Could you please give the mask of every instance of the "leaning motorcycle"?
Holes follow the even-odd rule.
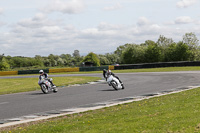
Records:
[[[117,78],[112,75],[109,75],[107,79],[107,83],[112,86],[115,90],[124,89],[124,87],[123,83],[118,80]]]
[[[53,80],[51,77],[50,79],[42,79],[42,83],[40,85],[42,92],[45,94],[50,93],[48,92],[53,91],[55,94],[57,91],[56,87],[53,87],[51,83],[50,84],[49,80],[52,81]]]

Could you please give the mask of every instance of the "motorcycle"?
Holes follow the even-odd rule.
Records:
[[[51,84],[51,82],[49,82],[53,80],[51,77],[50,79],[42,79],[42,81],[41,83],[40,86],[43,93],[46,94],[49,93],[50,91],[53,91],[55,94],[57,91],[56,87],[53,87],[53,85]],[[49,80],[51,80],[49,81]]]
[[[107,79],[107,83],[115,89],[115,90],[124,89],[124,87],[123,83],[118,80],[120,79],[118,79],[112,75],[109,75]]]

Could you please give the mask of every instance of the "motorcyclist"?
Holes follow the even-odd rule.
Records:
[[[54,88],[56,87],[53,83],[48,77],[48,74],[46,73],[42,70],[40,70],[39,73],[40,74],[38,84],[40,85],[42,83],[42,79],[46,79],[51,83]]]
[[[103,75],[107,82],[107,79],[110,74],[111,75],[119,80],[119,82],[123,84],[119,78],[120,77],[116,76],[113,72],[110,71],[112,70],[107,69],[109,70],[103,69]]]

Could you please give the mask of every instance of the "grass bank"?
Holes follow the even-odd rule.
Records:
[[[60,133],[82,133],[80,132],[89,133],[103,133],[101,132],[110,133],[169,133],[174,132],[189,133],[200,132],[200,97],[200,88],[186,91],[176,94],[172,94],[168,95],[130,103],[127,104],[114,106],[109,108],[105,108],[93,111],[86,112],[77,114],[69,115],[62,117],[50,119],[38,122],[28,123],[29,124],[19,125],[14,128],[1,129],[4,133],[9,132],[16,133],[20,132],[21,133],[53,133],[51,132]]]
[[[0,91],[0,95],[5,94],[15,93],[24,92],[30,91],[39,90],[40,88],[38,84],[38,78],[16,78],[12,79],[0,79],[0,86],[1,84]],[[96,77],[88,77],[82,76],[77,77],[73,76],[75,77],[53,77],[53,83],[57,86],[67,86],[73,84],[83,84],[88,82],[95,81],[100,79],[102,78]]]

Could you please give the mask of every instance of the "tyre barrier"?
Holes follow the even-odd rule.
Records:
[[[103,66],[99,67],[81,67],[67,68],[63,68],[47,69],[43,69],[45,73],[53,73],[68,72],[77,72],[81,71],[79,72],[90,71],[101,71],[104,69],[108,70],[106,69],[114,70],[114,66]],[[3,71],[1,72],[0,70],[0,76],[12,75],[16,75],[31,74],[39,74],[39,70],[41,69],[36,69],[34,70],[27,70],[11,71]]]
[[[79,68],[81,73],[81,71],[100,71],[104,69],[106,69],[106,70],[110,67],[108,66],[103,66],[99,67],[81,67]]]
[[[18,71],[18,75],[27,74],[39,74],[40,69],[35,69],[37,70],[20,70]],[[49,69],[43,69],[45,73],[49,73]]]
[[[181,61],[179,62],[166,62],[152,63],[136,64],[125,65],[119,66],[114,66],[114,70],[130,69],[137,69],[150,68],[154,68],[169,67],[177,67],[192,66],[200,66],[200,61],[187,62],[185,61]]]
[[[66,72],[79,72],[79,67],[74,67],[76,68],[65,68],[53,69],[49,69],[49,73],[53,73]]]
[[[111,65],[109,66],[91,67],[84,67],[66,68],[48,69],[42,69],[47,73],[51,73],[68,72],[74,72],[95,71],[102,71],[104,69],[117,70],[130,69],[134,69],[151,68],[169,67],[175,67],[192,66],[200,66],[200,61],[186,62],[188,61],[181,61],[179,62],[165,62],[153,63],[135,64],[125,65],[115,66]],[[37,74],[39,73],[39,69],[35,70],[28,70],[10,71],[4,71],[0,72],[0,76],[13,75],[30,74]]]

